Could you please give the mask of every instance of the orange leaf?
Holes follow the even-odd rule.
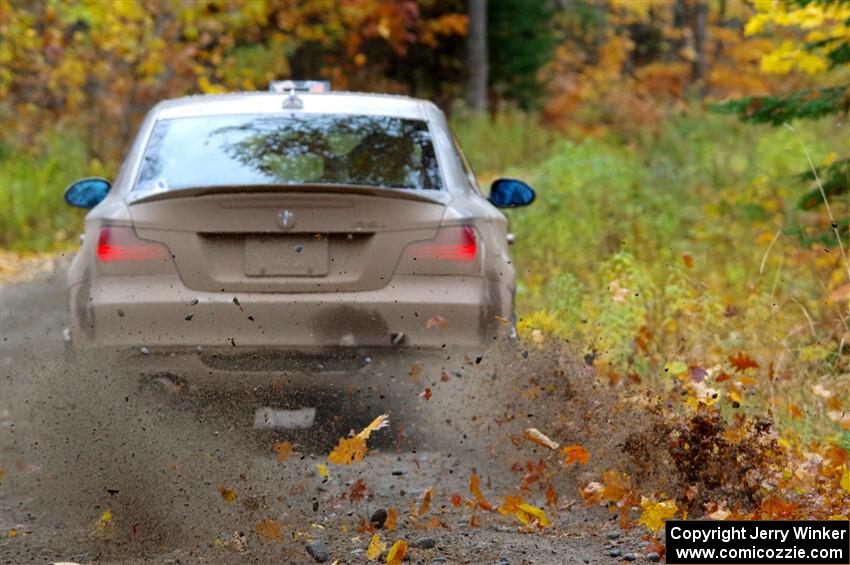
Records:
[[[443,317],[438,315],[431,318],[427,321],[426,325],[426,329],[436,328],[441,329],[445,329],[448,325],[447,320]]]
[[[392,531],[396,528],[397,522],[397,512],[394,507],[390,507],[387,511],[387,518],[384,523],[384,529]]]
[[[281,524],[273,519],[266,518],[256,525],[255,530],[263,541],[269,541],[280,540],[282,539]]]
[[[687,269],[689,269],[693,268],[694,260],[693,262],[693,257],[689,254],[685,253],[687,254],[683,254],[682,258],[685,265]]]
[[[291,443],[287,441],[281,441],[274,444],[273,450],[277,455],[277,461],[281,462],[287,460],[292,453],[293,449]]]
[[[802,418],[803,414],[802,410],[797,406],[793,404],[792,404],[788,406],[788,409],[790,413],[792,418],[795,419]]]
[[[456,508],[460,507],[460,506],[462,502],[462,497],[460,494],[456,493],[451,496],[451,501],[452,505]]]
[[[473,472],[470,479],[470,490],[481,508],[488,511],[492,511],[493,507],[486,499],[481,492],[480,487],[480,481],[477,473]]]
[[[349,494],[349,498],[353,501],[357,500],[361,500],[365,498],[365,494],[367,487],[363,479],[358,479],[351,488]]]
[[[569,465],[575,462],[583,464],[587,464],[591,454],[583,447],[579,445],[571,445],[563,447],[561,453],[564,458],[564,464]]]
[[[398,540],[393,545],[387,555],[387,565],[401,565],[409,545],[403,540]]]
[[[736,356],[730,356],[729,359],[730,362],[737,371],[742,372],[747,369],[752,368],[757,368],[759,367],[758,363],[746,354],[744,353],[740,353]]]
[[[545,494],[546,498],[546,504],[550,506],[556,506],[558,501],[558,496],[552,484],[550,483],[547,489]]]
[[[423,516],[429,509],[431,504],[433,489],[429,488],[424,494],[418,511],[418,516]]]
[[[418,396],[425,399],[425,400],[429,400],[430,399],[432,395],[432,391],[430,387],[426,387]]]

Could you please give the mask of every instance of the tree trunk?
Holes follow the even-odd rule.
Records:
[[[692,24],[694,47],[696,57],[693,66],[693,75],[694,81],[698,83],[698,87],[703,97],[706,93],[707,67],[706,47],[707,41],[707,20],[708,4],[704,2],[697,2],[692,6],[693,10],[693,15]]]
[[[482,112],[487,110],[488,79],[489,80],[487,33],[487,0],[468,0],[468,19],[467,60],[469,71],[468,81],[466,87],[466,100],[469,106],[473,110]]]

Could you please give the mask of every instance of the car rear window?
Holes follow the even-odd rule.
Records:
[[[281,114],[277,115],[224,115],[168,119],[157,122],[145,150],[139,176],[133,191],[158,192],[197,187],[300,184],[357,185],[392,188],[434,190],[442,187],[430,131],[425,121],[384,116],[332,114]]]

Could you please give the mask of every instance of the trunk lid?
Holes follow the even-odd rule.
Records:
[[[328,292],[374,290],[388,284],[408,243],[435,237],[445,211],[442,194],[426,195],[397,190],[323,186],[319,188],[299,188],[271,191],[229,190],[183,190],[149,196],[130,203],[129,210],[137,235],[142,238],[163,243],[170,249],[181,278],[187,287],[200,291],[245,292]]]

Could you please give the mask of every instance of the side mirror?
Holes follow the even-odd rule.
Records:
[[[64,198],[67,204],[74,207],[88,209],[94,208],[98,204],[106,197],[111,187],[111,183],[107,180],[99,177],[88,177],[74,182],[67,187],[64,192]]]
[[[535,198],[535,191],[526,183],[517,179],[501,178],[494,181],[491,186],[490,194],[488,198],[491,204],[499,208],[509,208],[526,206],[532,203]]]

